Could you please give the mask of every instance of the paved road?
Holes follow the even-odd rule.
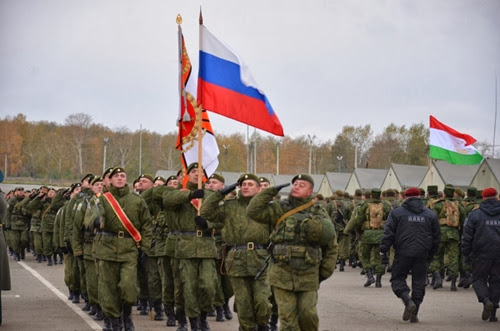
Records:
[[[363,288],[364,278],[359,275],[359,269],[346,268],[346,272],[335,272],[331,278],[322,283],[319,298],[320,330],[385,330],[480,330],[499,330],[500,323],[481,322],[482,305],[478,303],[472,288],[465,290],[461,289],[454,293],[449,291],[449,282],[444,289],[428,291],[420,313],[420,324],[411,324],[401,320],[403,305],[390,291],[389,275],[384,276],[382,288]],[[1,331],[14,330],[49,330],[74,331],[100,330],[102,326],[101,322],[96,323],[80,309],[84,304],[76,305],[67,300],[67,291],[63,282],[63,265],[48,267],[44,263],[38,264],[29,253],[22,264],[11,261],[12,291],[2,292],[3,324],[0,328]],[[175,328],[166,328],[165,322],[151,321],[148,317],[140,316],[134,308],[133,319],[137,330],[175,330]],[[215,322],[214,318],[208,318],[213,331],[233,331],[238,330],[236,315],[234,320],[223,322]]]

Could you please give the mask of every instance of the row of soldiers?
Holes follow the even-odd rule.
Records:
[[[401,205],[402,197],[397,190],[389,189],[383,192],[377,188],[363,192],[357,189],[353,198],[339,190],[331,197],[329,202],[325,202],[325,207],[335,225],[337,231],[339,248],[338,262],[340,271],[344,270],[345,263],[348,259],[354,267],[357,263],[357,256],[359,256],[360,264],[363,268],[362,274],[366,274],[367,280],[363,286],[367,287],[375,283],[376,287],[381,287],[381,280],[386,270],[386,266],[381,262],[378,252],[379,245],[387,218],[391,210]],[[466,216],[472,211],[478,208],[481,201],[481,192],[474,187],[467,188],[466,192],[449,184],[444,187],[444,192],[438,192],[437,186],[431,185],[427,187],[427,193],[420,187],[421,197],[427,207],[434,211],[438,217],[442,231],[441,243],[438,252],[429,265],[429,272],[433,275],[430,284],[434,289],[442,288],[444,274],[446,266],[451,283],[451,291],[457,291],[457,279],[460,274],[459,287],[469,288],[472,282],[471,264],[466,262],[461,255],[459,245],[461,234]],[[390,255],[392,261],[394,252]]]
[[[215,308],[217,321],[233,318],[228,301],[234,295],[240,330],[277,330],[278,315],[283,328],[317,329],[319,323],[316,309],[319,284],[333,273],[337,256],[337,242],[333,224],[322,207],[314,204],[312,177],[303,174],[293,177],[291,193],[287,199],[279,200],[279,190],[291,183],[270,187],[268,179],[250,174],[242,175],[236,184],[225,186],[223,176],[215,174],[199,189],[198,179],[201,173],[196,162],[187,167],[184,189],[180,184],[183,180],[182,173],[166,179],[143,174],[134,183],[133,190],[129,189],[125,170],[120,167],[108,168],[101,177],[89,174],[67,189],[57,191],[43,187],[35,194],[15,196],[9,200],[9,212],[6,223],[15,258],[20,257],[26,246],[16,239],[36,217],[42,225],[51,217],[52,229],[42,239],[43,254],[50,262],[55,250],[64,253],[65,270],[64,279],[70,293],[68,298],[78,304],[80,297],[85,300],[84,308],[98,320],[104,319],[104,330],[134,330],[130,307],[138,300],[142,315],[152,313],[154,320],[163,320],[163,310],[167,316],[167,326],[178,326],[177,330],[187,330],[189,321],[192,330],[211,330],[206,317]]]

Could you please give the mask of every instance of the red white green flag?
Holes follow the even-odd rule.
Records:
[[[430,115],[430,138],[429,143],[430,151],[429,158],[444,160],[452,164],[472,165],[481,163],[483,157],[472,145],[477,140],[468,134],[461,133],[446,125],[440,122],[434,117]]]

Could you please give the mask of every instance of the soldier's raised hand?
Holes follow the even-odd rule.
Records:
[[[223,195],[224,196],[228,194],[234,190],[238,185],[238,183],[234,183],[219,190],[219,193]]]
[[[189,199],[203,198],[204,196],[204,190],[202,189],[198,189],[196,190],[195,190],[191,192],[190,193],[189,197],[191,198]]]
[[[279,191],[285,187],[292,185],[289,183],[284,183],[286,184],[276,185],[275,188],[278,192]]]

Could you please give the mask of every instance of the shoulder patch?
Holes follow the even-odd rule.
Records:
[[[80,202],[77,206],[76,210],[77,208],[77,211],[80,211],[82,207],[82,202]]]

